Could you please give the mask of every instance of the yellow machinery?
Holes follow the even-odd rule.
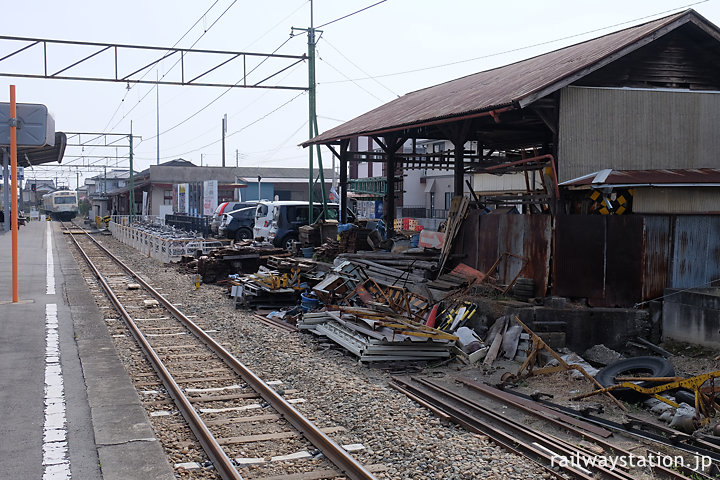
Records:
[[[628,388],[657,399],[674,407],[678,407],[677,403],[659,394],[681,388],[695,393],[695,411],[703,414],[707,419],[714,416],[716,411],[720,409],[720,405],[716,400],[716,391],[714,383],[715,378],[720,378],[720,369],[685,379],[681,377],[619,377],[615,379],[622,383],[605,388],[573,397],[572,400],[577,400],[601,393],[606,393],[621,388]],[[649,387],[642,387],[635,383],[639,381],[668,382],[660,385]],[[707,382],[711,384],[707,387],[702,387]]]

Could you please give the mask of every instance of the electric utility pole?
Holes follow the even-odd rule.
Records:
[[[158,166],[160,163],[160,127],[159,104],[159,74],[156,70],[156,83],[157,81],[156,88],[156,128],[157,132],[156,136],[157,164]]]
[[[292,30],[305,31],[308,36],[308,81],[309,103],[309,139],[313,138],[319,134],[316,111],[316,92],[315,69],[315,47],[317,43],[316,33],[322,34],[322,31],[314,29],[313,6],[313,0],[310,0],[310,27],[305,29],[292,27]],[[313,224],[313,201],[314,173],[313,169],[314,165],[314,155],[313,148],[309,147],[309,222]],[[327,206],[324,175],[320,145],[317,145],[318,165],[324,218],[327,218]]]
[[[222,120],[222,167],[225,167],[225,139],[227,128],[227,115],[225,114]]]
[[[132,223],[133,221],[135,209],[134,186],[134,179],[133,150],[133,146],[132,119],[130,123],[129,148],[129,169],[130,167],[129,176],[129,222]]]

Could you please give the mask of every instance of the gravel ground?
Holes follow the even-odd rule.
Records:
[[[307,400],[295,406],[320,427],[343,426],[345,431],[330,436],[340,444],[362,443],[366,448],[354,454],[363,465],[383,464],[388,469],[375,475],[384,479],[509,479],[550,478],[549,474],[525,458],[509,453],[483,436],[470,433],[454,425],[444,425],[428,411],[389,387],[390,374],[379,369],[360,365],[353,357],[321,345],[312,334],[289,333],[266,326],[252,317],[252,312],[233,309],[232,301],[221,287],[205,285],[195,290],[192,276],[178,272],[175,266],[162,264],[144,256],[110,237],[97,238],[179,307],[186,315],[196,315],[205,328],[218,330],[213,336],[242,362],[266,381],[281,380],[285,388],[297,390],[297,396]],[[450,366],[432,372],[439,377],[452,376],[454,372]]]

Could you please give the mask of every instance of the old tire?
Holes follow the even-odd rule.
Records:
[[[253,237],[252,233],[249,229],[243,228],[239,228],[235,233],[234,237],[236,241],[242,241],[250,239]]]
[[[685,403],[695,408],[695,396],[694,392],[689,391],[685,390],[678,390],[674,395],[677,404]]]
[[[634,374],[650,377],[670,377],[675,376],[674,368],[670,362],[662,357],[643,356],[621,360],[611,364],[603,368],[595,375],[595,379],[604,387],[609,387],[617,384],[615,378],[619,376],[626,376]],[[643,394],[629,388],[618,388],[610,392],[616,397],[629,401],[638,401],[646,398]],[[659,385],[666,382],[660,382],[646,381],[637,383],[640,386],[646,388],[653,386]]]

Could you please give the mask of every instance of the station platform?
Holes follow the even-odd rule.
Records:
[[[135,390],[117,355],[107,328],[57,222],[35,221],[20,227],[18,234],[19,302],[12,303],[11,232],[0,231],[0,419],[0,477],[18,479],[107,479],[119,480],[174,479],[175,475],[160,444],[156,438]]]

